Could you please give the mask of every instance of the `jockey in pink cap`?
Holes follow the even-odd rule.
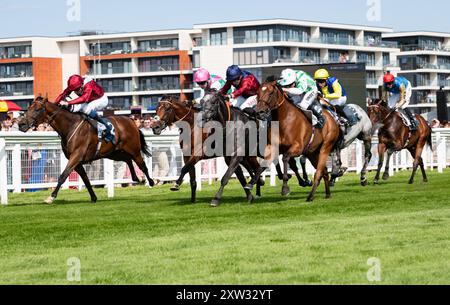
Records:
[[[194,81],[202,90],[201,94],[197,101],[199,101],[204,97],[205,93],[205,91],[209,90],[213,90],[220,91],[225,84],[225,81],[219,76],[215,75],[211,75],[208,70],[204,69],[205,68],[201,68],[195,73],[194,77]]]

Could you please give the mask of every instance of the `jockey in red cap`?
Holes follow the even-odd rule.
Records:
[[[65,106],[71,106],[71,110],[74,112],[83,112],[91,118],[100,122],[106,127],[105,133],[105,139],[108,141],[114,142],[114,138],[111,133],[111,125],[103,118],[99,117],[97,111],[100,111],[107,107],[108,103],[108,98],[105,94],[103,88],[93,80],[88,79],[84,79],[79,75],[72,75],[68,81],[68,85],[64,92],[57,97],[55,103]],[[73,91],[79,97],[68,102],[66,99]]]

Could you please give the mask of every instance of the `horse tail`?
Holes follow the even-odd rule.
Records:
[[[141,150],[141,151],[145,156],[149,157],[153,156],[152,155],[150,151],[149,146],[148,146],[143,133],[140,129],[139,132],[140,136]]]
[[[428,136],[427,137],[427,143],[429,146],[431,150],[433,150],[432,137],[432,132],[433,132],[430,126],[428,126],[429,132]]]

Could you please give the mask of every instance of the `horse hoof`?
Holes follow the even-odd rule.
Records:
[[[154,180],[152,179],[150,179],[149,184],[150,187],[153,187],[155,184]]]
[[[54,198],[51,196],[47,198],[44,202],[44,203],[49,204],[53,204],[55,199],[56,198]]]
[[[247,202],[251,204],[252,202],[253,204],[254,199],[253,195],[251,195],[247,197]]]
[[[325,199],[331,199],[331,194],[326,194]]]
[[[281,196],[282,195],[284,197],[286,197],[290,195],[290,188],[288,187],[284,187],[282,190]]]
[[[245,190],[249,190],[249,191],[253,190],[253,188],[254,186],[250,184],[247,184],[244,188]]]
[[[425,183],[428,183],[428,179],[423,179],[424,184]]]
[[[408,184],[412,185],[414,182],[414,180],[410,180],[408,183]]]
[[[308,187],[312,187],[313,186],[313,182],[311,180],[307,180],[306,183]]]
[[[368,185],[368,183],[367,179],[361,181],[361,186],[363,186],[364,187]]]
[[[265,180],[261,178],[259,180],[259,185],[261,186],[265,186]]]
[[[313,202],[313,197],[309,196],[306,201],[309,202]]]
[[[343,175],[347,172],[348,168],[344,167],[339,171],[338,177],[343,177]]]
[[[390,177],[388,173],[385,173],[382,178],[384,181],[390,180],[389,179]]]
[[[375,180],[374,183],[374,185],[379,185],[379,181],[377,180]]]
[[[210,206],[213,207],[218,207],[220,204],[219,200],[215,199],[211,201]]]
[[[91,201],[92,204],[96,204],[97,202],[97,198],[92,198]]]
[[[253,198],[256,200],[258,200],[262,198],[260,195],[257,195]]]
[[[169,189],[172,191],[179,191],[180,189],[180,185],[176,184],[175,184]]]

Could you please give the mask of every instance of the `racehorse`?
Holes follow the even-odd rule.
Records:
[[[149,149],[142,133],[138,129],[131,119],[125,117],[115,116],[109,117],[110,121],[114,125],[116,134],[116,146],[109,142],[103,142],[99,150],[99,143],[98,134],[96,128],[90,123],[85,115],[78,113],[72,113],[66,109],[54,103],[49,102],[47,98],[37,97],[27,110],[24,116],[19,123],[19,127],[20,131],[25,132],[31,128],[47,121],[53,129],[57,132],[61,139],[62,149],[68,161],[67,165],[63,172],[59,177],[57,186],[50,196],[44,201],[48,204],[53,203],[56,198],[61,187],[71,173],[75,170],[81,177],[90,195],[92,203],[96,203],[97,199],[83,165],[99,159],[106,158],[116,161],[125,161],[129,167],[134,182],[141,182],[136,174],[132,161],[134,161],[145,174],[151,187],[155,182],[150,178],[147,167],[142,157],[141,153],[147,156],[151,155]]]
[[[169,126],[181,122],[185,122],[189,124],[191,133],[191,147],[190,156],[184,156],[183,159],[185,164],[181,171],[180,177],[174,184],[171,189],[173,191],[178,191],[183,182],[184,177],[188,172],[190,176],[191,194],[191,201],[196,202],[196,193],[197,185],[196,181],[195,164],[202,160],[215,158],[219,156],[206,156],[203,152],[199,153],[195,153],[196,148],[194,144],[196,142],[194,138],[195,120],[195,116],[199,111],[192,106],[180,101],[176,98],[172,96],[164,96],[159,103],[156,112],[158,119],[152,125],[153,130],[156,135],[160,135],[163,130]],[[251,164],[247,160],[243,160],[242,164],[250,174],[254,173],[252,168],[257,165],[257,160],[250,160]],[[235,172],[237,177],[243,186],[244,187],[247,183],[241,167],[237,167]],[[247,199],[250,203],[254,199],[250,191],[245,189]],[[203,144],[210,134],[202,131],[202,142]],[[180,144],[183,148],[182,136],[180,136]],[[257,196],[261,196],[259,188],[257,191]],[[226,163],[228,160],[226,157],[225,159]]]
[[[330,185],[333,186],[337,178],[343,175],[344,170],[342,170],[341,151],[342,150],[348,147],[357,139],[363,141],[364,145],[364,164],[360,176],[360,182],[362,186],[368,186],[368,181],[366,177],[367,169],[369,163],[372,157],[371,149],[372,141],[372,123],[366,112],[359,106],[354,104],[350,104],[346,106],[352,108],[355,113],[360,119],[357,124],[350,127],[343,139],[333,152],[332,155],[332,172],[330,181]]]
[[[386,162],[385,172],[383,176],[383,180],[389,180],[389,162],[392,154],[396,151],[400,151],[406,149],[410,152],[414,160],[412,174],[409,181],[409,185],[413,183],[416,172],[419,166],[420,166],[424,182],[428,182],[422,157],[421,157],[424,147],[427,143],[432,150],[432,132],[431,128],[423,117],[416,114],[415,116],[420,125],[416,131],[411,132],[409,128],[405,125],[402,118],[398,112],[389,108],[386,102],[377,100],[372,103],[368,110],[369,116],[375,129],[379,128],[378,133],[379,143],[378,148],[379,160],[377,173],[373,183],[378,184],[384,160],[384,155],[387,150],[388,156]]]
[[[324,127],[320,129],[313,128],[312,124],[308,120],[305,114],[294,105],[288,101],[288,98],[276,81],[271,82],[266,82],[259,88],[257,100],[258,100],[256,111],[260,119],[265,120],[270,119],[272,122],[279,121],[279,137],[276,139],[270,139],[270,145],[279,145],[279,150],[283,155],[284,171],[282,195],[286,196],[290,194],[288,183],[287,167],[289,159],[303,155],[309,159],[316,170],[313,187],[306,201],[312,201],[322,178],[324,179],[326,192],[326,198],[330,198],[331,194],[329,180],[329,175],[326,164],[328,158],[335,147],[341,132],[337,123],[328,111],[324,109],[323,114],[326,120]],[[270,151],[266,156],[267,161],[272,162],[276,157]],[[253,179],[248,186],[251,189],[254,183]]]
[[[213,200],[211,202],[211,206],[215,207],[219,205],[222,197],[225,186],[227,185],[233,173],[240,168],[239,164],[248,164],[247,169],[253,180],[257,185],[257,196],[260,196],[260,186],[263,185],[260,177],[264,170],[260,165],[257,158],[258,152],[258,147],[252,147],[250,143],[258,145],[257,139],[249,139],[253,136],[258,137],[258,131],[256,121],[254,123],[254,128],[246,131],[240,128],[248,125],[253,122],[242,110],[232,107],[228,104],[224,96],[219,92],[212,90],[205,94],[202,100],[203,112],[200,123],[204,126],[209,122],[213,121],[218,123],[220,128],[226,129],[223,133],[223,151],[228,153],[224,157],[227,163],[228,168],[221,180],[221,185]],[[251,191],[246,187],[247,183],[245,180],[238,177],[245,190],[249,192]],[[230,129],[229,125],[234,125]]]

